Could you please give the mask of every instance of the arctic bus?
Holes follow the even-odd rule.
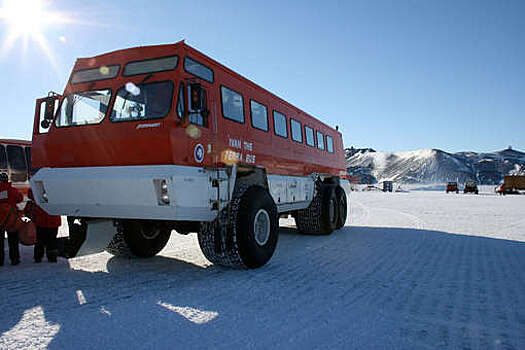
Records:
[[[347,199],[341,183],[346,167],[341,133],[217,62],[181,41],[175,44],[130,48],[77,60],[64,92],[37,99],[33,138],[33,166],[41,168],[30,181],[38,204],[51,214],[68,216],[69,222],[80,223],[82,240],[94,218],[112,220],[131,252],[140,257],[154,256],[165,246],[173,229],[182,234],[197,232],[199,245],[206,258],[215,264],[240,268],[256,268],[268,263],[277,245],[279,217],[293,215],[299,231],[306,234],[326,235],[344,226],[347,214]]]

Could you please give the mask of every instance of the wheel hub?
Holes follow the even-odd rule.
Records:
[[[256,214],[254,220],[254,233],[255,239],[258,245],[263,246],[267,243],[270,237],[270,219],[269,215],[266,210],[260,209]]]
[[[332,200],[330,200],[329,209],[329,219],[332,224],[335,220],[335,202],[332,198]]]
[[[157,227],[153,225],[142,225],[141,230],[142,237],[149,240],[155,239],[161,232],[161,230]]]

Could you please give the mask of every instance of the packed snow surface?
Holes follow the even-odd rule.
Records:
[[[16,267],[0,266],[0,349],[192,349],[282,348],[429,349],[442,348],[525,349],[525,196],[468,195],[418,191],[406,193],[354,192],[349,197],[351,215],[345,228],[327,236],[314,237],[298,235],[292,220],[281,219],[280,239],[275,255],[269,264],[260,269],[247,271],[225,269],[209,264],[199,250],[195,234],[184,236],[174,234],[166,248],[156,257],[150,259],[120,258],[103,253],[52,264],[33,264],[31,247],[22,247],[23,263]]]

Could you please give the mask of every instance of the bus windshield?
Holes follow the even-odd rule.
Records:
[[[111,90],[108,89],[104,90],[100,90],[74,93],[69,95],[64,99],[60,108],[57,113],[56,122],[56,127],[62,127],[93,124],[99,124],[104,118],[107,111],[111,96]]]
[[[138,85],[138,86],[128,82],[125,86],[117,91],[116,97],[110,119],[114,122],[163,118],[168,114],[171,106],[173,91],[173,83],[170,81],[164,81]]]

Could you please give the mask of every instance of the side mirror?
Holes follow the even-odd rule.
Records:
[[[48,119],[45,119],[41,121],[41,127],[44,129],[48,129],[50,127],[51,123],[52,122]]]
[[[190,107],[192,111],[202,111],[204,108],[204,97],[203,90],[201,84],[197,83],[194,83],[190,84]]]
[[[45,106],[44,121],[52,121],[54,117],[55,109],[55,102],[58,98],[55,96],[48,96],[45,102]]]

